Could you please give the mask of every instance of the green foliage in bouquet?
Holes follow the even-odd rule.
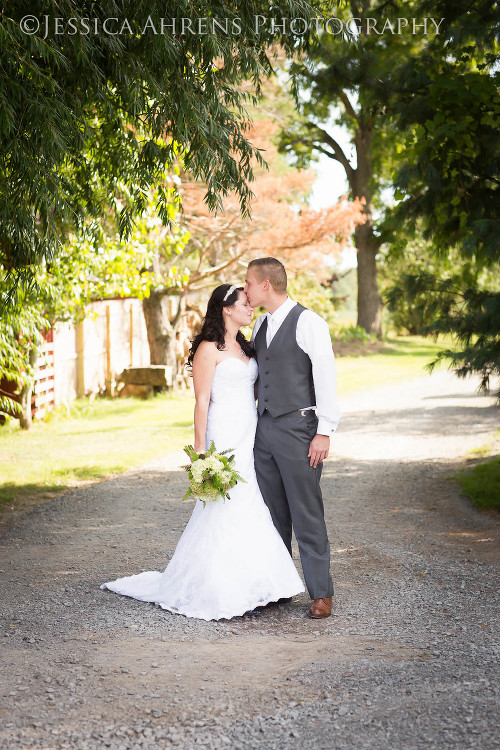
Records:
[[[209,501],[215,501],[221,498],[229,498],[229,490],[239,482],[246,482],[234,468],[234,455],[225,455],[233,452],[231,448],[222,452],[217,452],[213,440],[207,452],[196,453],[192,445],[185,446],[184,450],[191,459],[191,463],[182,467],[187,471],[189,479],[189,485],[183,500],[193,497],[202,501],[204,506]]]

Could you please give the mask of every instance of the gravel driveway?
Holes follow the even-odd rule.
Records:
[[[173,615],[157,607],[98,589],[101,582],[147,569],[164,569],[193,505],[181,502],[186,476],[175,468],[184,461],[179,454],[115,479],[69,491],[32,508],[6,525],[1,532],[2,686],[0,744],[2,748],[210,748],[315,748],[322,750],[469,748],[484,750],[500,746],[495,732],[498,647],[494,644],[499,519],[474,510],[449,479],[469,451],[493,440],[499,416],[491,398],[476,395],[474,381],[460,381],[441,370],[432,376],[359,394],[343,401],[343,419],[324,470],[323,489],[332,550],[332,569],[336,593],[332,618],[315,622],[304,617],[309,601],[304,594],[290,604],[268,610],[262,616],[207,623]]]

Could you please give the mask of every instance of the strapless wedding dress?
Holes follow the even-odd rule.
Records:
[[[238,616],[257,607],[304,591],[304,587],[293,562],[273,522],[258,487],[254,467],[253,449],[257,418],[253,387],[259,370],[254,358],[248,362],[231,357],[217,364],[212,384],[206,435],[206,448],[213,439],[217,450],[233,449],[235,457],[235,468],[247,482],[237,484],[230,492],[230,498],[207,503],[204,508],[202,501],[197,501],[190,519],[164,572],[150,570],[100,585],[119,594],[158,604],[165,610],[209,621]]]

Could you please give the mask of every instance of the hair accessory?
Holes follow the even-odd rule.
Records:
[[[226,293],[223,299],[223,302],[225,302],[233,292],[237,289],[239,285],[235,284],[237,285],[231,285],[227,292]]]

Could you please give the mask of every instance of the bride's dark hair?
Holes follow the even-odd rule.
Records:
[[[196,335],[192,342],[186,366],[191,369],[194,356],[198,347],[202,341],[211,341],[216,342],[217,350],[223,350],[225,345],[225,336],[226,330],[222,311],[224,307],[230,307],[237,301],[239,292],[243,290],[242,286],[236,287],[226,299],[224,299],[231,285],[227,284],[222,284],[214,289],[208,303],[205,317],[202,324],[200,332]],[[254,357],[255,355],[253,344],[246,340],[241,331],[238,331],[236,338],[245,354],[249,357]]]

